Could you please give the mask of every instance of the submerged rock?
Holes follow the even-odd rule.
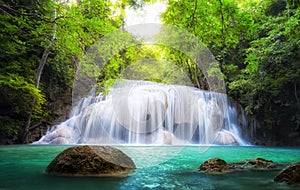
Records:
[[[238,171],[243,168],[241,168],[234,165],[227,164],[227,162],[219,158],[212,158],[207,160],[200,165],[199,170],[205,173],[226,173],[236,171]]]
[[[286,182],[288,184],[293,185],[300,186],[300,162],[299,162],[297,163],[296,163],[287,167],[280,172],[274,179],[275,182]]]
[[[126,154],[119,150],[115,148],[108,146],[74,146],[76,147],[71,147],[65,150],[61,153],[50,163],[46,169],[46,173],[53,175],[64,176],[118,176],[126,174],[136,168],[134,162]]]
[[[247,168],[264,169],[270,169],[275,168],[275,165],[273,161],[271,160],[267,160],[263,158],[256,158],[254,159],[248,160],[243,164],[243,168]]]
[[[244,161],[235,163],[230,163],[229,165],[226,161],[219,158],[213,158],[207,160],[200,165],[199,170],[205,173],[225,173],[239,171],[246,169],[270,169],[275,168],[275,164],[271,160],[267,160],[263,158],[257,158]]]

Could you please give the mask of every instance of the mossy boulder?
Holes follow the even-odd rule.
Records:
[[[300,188],[300,162],[298,162],[294,164],[287,167],[280,172],[274,179],[275,182],[286,182],[287,184],[299,186]]]
[[[67,149],[62,152],[50,163],[46,169],[46,173],[53,175],[62,176],[120,176],[128,174],[131,171],[136,168],[134,162],[126,154],[119,150],[115,148],[108,146],[89,146],[79,146],[71,147]]]

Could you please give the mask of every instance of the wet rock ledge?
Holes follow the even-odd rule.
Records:
[[[71,147],[67,149],[62,152],[50,163],[46,169],[46,173],[51,175],[62,176],[123,176],[127,174],[136,168],[134,162],[126,154],[119,150],[115,148],[108,146],[89,146],[77,146]]]

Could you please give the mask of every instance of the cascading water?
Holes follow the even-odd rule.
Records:
[[[101,94],[95,97],[95,89],[89,97],[83,98],[73,109],[72,116],[66,121],[58,125],[51,128],[52,129],[35,144],[130,144],[134,145],[143,144],[152,144],[156,145],[167,144],[177,145],[192,144],[198,144],[205,145],[209,144],[224,145],[247,145],[247,142],[241,136],[237,113],[234,107],[230,105],[226,94],[204,91],[191,87],[175,85],[168,85],[150,82],[126,80],[128,81],[119,81],[111,91],[105,96]]]

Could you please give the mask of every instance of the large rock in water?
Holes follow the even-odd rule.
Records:
[[[300,186],[300,162],[299,162],[297,163],[296,163],[287,167],[280,172],[275,178],[274,181],[277,182],[285,182],[292,185]]]
[[[46,173],[53,175],[64,176],[118,176],[126,174],[131,171],[136,167],[133,161],[126,154],[119,150],[115,148],[108,146],[75,146],[67,149],[62,152],[50,163],[46,169]]]

